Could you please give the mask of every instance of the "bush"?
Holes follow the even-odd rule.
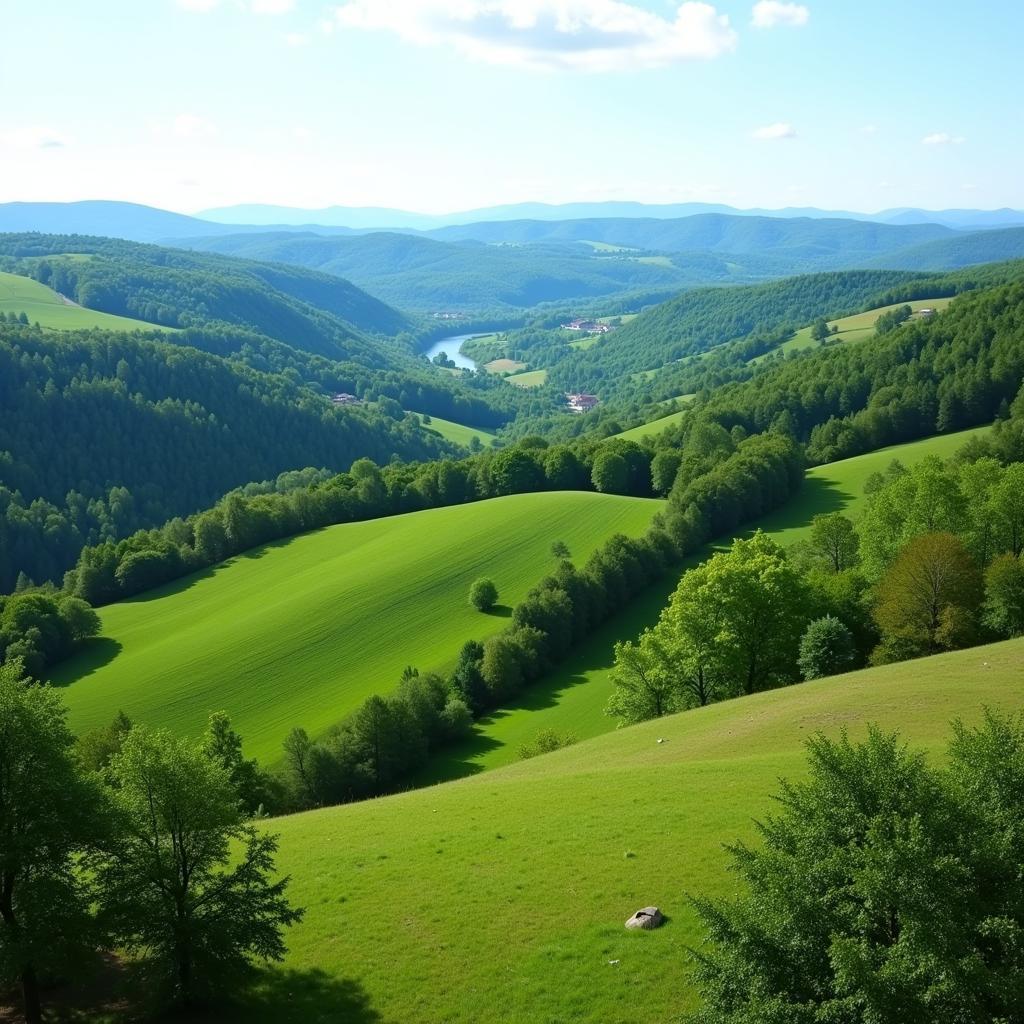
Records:
[[[851,667],[856,653],[851,632],[838,618],[828,615],[810,622],[801,638],[798,662],[803,679],[810,680],[838,674]]]
[[[484,577],[477,580],[472,584],[469,594],[469,603],[480,612],[488,612],[492,610],[498,601],[498,589],[491,578]]]
[[[546,729],[539,732],[533,741],[523,745],[519,749],[519,759],[527,759],[572,745],[578,740],[572,733],[560,734],[552,729]]]

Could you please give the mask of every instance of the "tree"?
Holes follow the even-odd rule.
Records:
[[[621,724],[630,724],[655,718],[680,710],[684,707],[679,681],[668,669],[667,659],[663,657],[654,644],[644,642],[646,635],[638,643],[617,642],[614,649],[615,667],[612,673],[613,690],[606,707],[606,713],[621,720]]]
[[[853,567],[858,559],[859,540],[852,521],[839,513],[813,516],[810,537],[811,548],[830,568],[832,572],[838,573]]]
[[[551,552],[552,556],[560,561],[571,559],[571,552],[567,544],[563,541],[554,541],[551,547]]]
[[[827,321],[824,317],[819,317],[813,324],[811,328],[811,339],[820,343],[825,341],[831,333]]]
[[[629,468],[625,458],[615,450],[602,450],[594,460],[591,476],[593,485],[598,492],[605,493],[624,494],[628,493],[629,477]]]
[[[760,841],[754,848],[741,843],[730,848],[732,866],[745,884],[738,898],[720,902],[699,898],[693,901],[709,935],[710,949],[692,953],[705,1005],[688,1019],[694,1024],[752,1024],[756,1022],[890,1022],[894,1024],[1018,1024],[1024,999],[1024,974],[1019,942],[1024,920],[1017,879],[1024,852],[1024,735],[1021,724],[989,717],[977,731],[955,726],[948,771],[931,769],[922,754],[908,751],[896,738],[872,729],[862,745],[818,736],[808,744],[809,779],[797,784],[783,783],[778,814],[757,825]]]
[[[490,612],[496,604],[499,596],[497,588],[492,579],[483,577],[476,580],[471,586],[469,593],[469,602],[471,606],[482,612]]]
[[[93,866],[103,898],[104,919],[125,949],[140,956],[162,978],[178,1002],[190,1005],[201,992],[224,991],[248,966],[252,957],[280,961],[285,951],[281,930],[301,919],[303,912],[290,906],[285,896],[288,878],[272,881],[277,839],[244,822],[229,770],[191,740],[135,727],[108,768],[120,821],[115,843]]]
[[[54,690],[25,682],[17,662],[0,666],[0,991],[16,984],[21,988],[24,1015],[29,1024],[38,1024],[42,1018],[39,983],[41,974],[60,973],[86,961],[96,947],[98,934],[89,913],[90,895],[88,876],[77,870],[76,855],[102,838],[108,815],[100,788],[77,768],[73,754],[73,737],[65,723],[66,710]]]
[[[809,680],[842,673],[852,665],[855,654],[854,642],[850,630],[837,618],[828,615],[810,622],[801,639],[798,662],[803,679]]]
[[[1008,553],[992,561],[985,573],[985,597],[983,615],[984,623],[1002,636],[1013,637],[1024,634],[1024,563],[1020,558]]]
[[[243,808],[250,815],[259,812],[266,800],[266,784],[257,762],[243,757],[241,736],[232,729],[229,716],[223,711],[212,714],[209,718],[207,729],[202,741],[204,753],[227,770]]]
[[[98,727],[80,736],[76,745],[76,753],[81,764],[89,771],[99,771],[107,767],[112,757],[120,751],[125,737],[131,730],[134,723],[120,710],[111,723],[107,726]]]
[[[651,486],[654,493],[663,497],[667,496],[672,488],[682,460],[682,454],[676,449],[663,449],[656,454],[651,462]]]
[[[708,561],[707,598],[720,605],[723,624],[723,673],[734,681],[740,692],[748,694],[794,680],[798,642],[807,620],[808,591],[802,577],[786,559],[782,549],[764,533],[758,531],[750,540],[735,540],[730,552],[717,554]]]
[[[902,657],[930,653],[962,645],[972,636],[974,618],[982,599],[982,580],[980,572],[962,542],[950,533],[929,533],[913,538],[903,549],[879,585],[875,618],[883,637],[882,647],[877,653],[876,661],[889,660],[894,653]]]

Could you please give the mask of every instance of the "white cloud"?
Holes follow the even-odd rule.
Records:
[[[214,136],[217,132],[215,125],[205,118],[189,113],[180,113],[173,118],[172,125],[174,134],[180,138],[187,139],[208,138]]]
[[[295,4],[295,0],[251,0],[249,7],[252,13],[263,15],[282,15],[291,12],[294,8]]]
[[[207,13],[219,6],[220,0],[176,0],[177,6],[184,10],[196,13]]]
[[[879,129],[877,125],[873,123],[867,123],[862,126],[860,130],[862,134],[869,136],[877,134]]]
[[[931,146],[960,145],[966,141],[963,136],[954,136],[945,132],[936,132],[925,136],[922,140],[923,145]]]
[[[290,32],[285,35],[285,41],[288,46],[295,48],[306,45],[310,42],[310,38],[308,34],[299,32]]]
[[[777,122],[758,128],[753,132],[751,137],[757,140],[766,141],[772,141],[790,139],[797,137],[797,132],[793,125],[787,122]]]
[[[761,0],[753,6],[751,24],[757,28],[769,29],[779,27],[800,27],[806,25],[810,16],[809,10],[805,5],[777,0]]]
[[[738,38],[728,19],[707,2],[681,2],[672,20],[621,0],[349,0],[334,10],[338,28],[389,31],[416,45],[448,45],[470,59],[537,70],[610,71],[664,66],[678,61],[715,58],[734,49]]]
[[[70,141],[66,136],[46,126],[36,125],[13,128],[0,134],[0,142],[7,147],[20,151],[62,149],[69,145]]]

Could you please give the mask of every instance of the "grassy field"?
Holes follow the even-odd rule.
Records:
[[[532,741],[540,730],[551,729],[583,739],[614,730],[616,722],[603,713],[612,689],[613,646],[616,640],[634,638],[646,627],[654,624],[678,582],[678,573],[652,587],[582,645],[557,670],[535,686],[517,703],[478,722],[474,735],[461,744],[442,752],[428,767],[421,780],[430,782],[454,778],[503,765],[517,759],[520,746]],[[884,470],[895,457],[909,467],[929,455],[950,456],[972,435],[988,431],[988,427],[893,447],[810,470],[801,493],[783,508],[754,524],[772,534],[780,543],[787,544],[806,536],[813,515],[839,510],[855,518],[864,505],[863,486],[870,473]],[[705,556],[699,555],[690,560],[692,565]]]
[[[164,329],[145,322],[96,311],[65,302],[56,292],[38,282],[23,276],[0,272],[0,314],[25,313],[32,324],[37,322],[43,327],[66,330],[97,328],[126,331]]]
[[[543,385],[547,379],[547,369],[540,369],[511,375],[505,378],[510,383],[520,387],[537,387]]]
[[[644,437],[659,434],[667,428],[679,422],[688,411],[683,409],[622,432],[615,436],[634,441],[639,440]],[[695,395],[680,396],[677,400],[683,402],[691,401]]]
[[[581,560],[613,533],[641,534],[661,502],[577,491],[520,495],[325,529],[252,551],[215,568],[101,610],[102,636],[78,657],[59,665],[52,681],[64,688],[72,727],[79,732],[108,722],[120,708],[137,721],[190,733],[200,732],[210,712],[225,709],[246,741],[247,753],[271,764],[279,758],[282,739],[297,724],[315,735],[340,720],[370,694],[392,690],[409,663],[424,671],[449,669],[466,639],[482,639],[505,626],[511,608],[555,563],[550,553],[551,542],[562,539]],[[488,616],[475,611],[466,602],[470,583],[484,572],[495,580],[503,604]]]
[[[523,362],[506,358],[499,358],[484,364],[484,369],[491,373],[499,374],[504,373],[513,373],[522,370],[527,364]]]
[[[485,775],[397,796],[275,820],[266,827],[280,835],[279,869],[292,876],[290,895],[307,915],[288,935],[289,956],[237,1013],[235,1021],[301,1023],[342,1020],[367,1024],[662,1024],[696,1003],[685,951],[703,938],[686,894],[727,895],[735,890],[735,878],[727,873],[723,843],[754,836],[751,819],[767,812],[781,776],[796,778],[804,771],[803,742],[819,729],[834,737],[845,726],[858,739],[873,722],[940,756],[954,718],[977,723],[985,706],[1011,712],[1024,703],[1024,641],[1019,640],[804,684],[720,704],[616,732]],[[657,904],[670,919],[658,932],[628,933],[622,924],[635,909]]]
[[[835,337],[844,342],[856,342],[866,340],[875,335],[875,323],[880,315],[908,304],[915,312],[924,308],[929,308],[939,311],[946,309],[953,298],[936,298],[899,303],[878,308],[829,322],[829,327],[836,326],[840,329]],[[751,363],[759,362],[779,351],[787,353],[813,347],[818,344],[811,338],[811,327],[808,326],[797,332],[793,337],[771,352],[753,359]]]
[[[447,440],[466,447],[473,437],[477,437],[485,447],[491,444],[495,435],[494,431],[476,427],[471,427],[438,417],[432,416],[429,423],[425,425],[425,429],[435,431]]]

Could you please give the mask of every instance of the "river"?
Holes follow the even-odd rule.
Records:
[[[460,350],[462,343],[474,337],[479,337],[479,333],[475,334],[462,334],[445,337],[431,345],[423,354],[431,361],[438,353],[443,352],[454,362],[457,367],[475,370],[477,365],[473,360],[461,354]]]

